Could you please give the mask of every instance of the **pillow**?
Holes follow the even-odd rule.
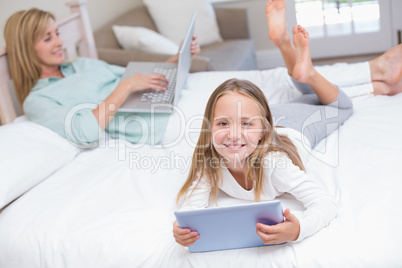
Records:
[[[195,27],[195,35],[197,35],[197,39],[200,46],[202,46],[217,42],[221,42],[222,38],[220,35],[218,26],[214,10],[211,4],[208,0],[168,0],[170,1],[162,0],[143,0],[159,32],[177,44],[180,44],[183,39],[192,15],[193,11],[197,11],[197,15]]]
[[[112,28],[116,38],[121,47],[125,49],[137,49],[148,52],[152,53],[173,55],[179,52],[179,46],[172,41],[156,32],[146,28],[142,27],[121,26],[113,25]]]
[[[0,209],[42,181],[55,171],[69,162],[79,153],[79,149],[57,134],[50,130],[33,122],[19,120],[19,122],[5,125],[0,127]]]

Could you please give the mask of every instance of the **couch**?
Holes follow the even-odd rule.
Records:
[[[250,36],[248,21],[248,11],[244,8],[228,8],[214,7],[220,33],[223,41],[201,47],[201,53],[194,58],[191,67],[191,72],[204,71],[247,70],[256,69],[254,43]],[[112,28],[113,25],[128,26],[139,26],[158,31],[145,5],[141,5],[129,11],[98,29],[94,34],[99,59],[103,60],[111,64],[126,66],[129,61],[164,61],[171,56],[150,53],[139,50],[125,50],[120,47],[114,35]]]

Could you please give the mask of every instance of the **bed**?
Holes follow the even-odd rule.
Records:
[[[402,144],[400,140],[402,136],[402,94],[391,97],[370,95],[372,87],[371,83],[360,83],[343,89],[353,98],[355,112],[349,120],[314,149],[306,166],[307,172],[335,196],[339,207],[338,215],[326,228],[300,242],[276,246],[198,253],[192,253],[175,243],[172,234],[176,195],[186,178],[194,146],[197,140],[205,105],[210,94],[221,82],[233,77],[251,80],[263,90],[271,104],[290,100],[298,95],[283,68],[267,70],[192,73],[189,77],[176,113],[171,116],[161,145],[133,145],[121,140],[102,138],[96,148],[84,150],[75,147],[49,130],[30,122],[22,115],[15,119],[9,106],[0,105],[2,115],[11,113],[9,124],[0,127],[0,200],[2,207],[0,214],[0,267],[401,267],[402,216],[399,207],[402,203],[400,192],[402,185]],[[359,75],[359,64],[342,64],[318,67],[320,72],[334,82],[339,83]],[[303,207],[288,194],[278,198],[296,214],[303,212]],[[223,193],[219,193],[218,206],[244,202],[231,198]],[[73,17],[80,19],[85,16],[85,6],[82,2],[73,9]],[[4,54],[0,58],[2,71],[7,69]],[[18,178],[19,184],[11,186],[10,178]],[[8,198],[2,198],[10,193],[7,189],[13,189]]]

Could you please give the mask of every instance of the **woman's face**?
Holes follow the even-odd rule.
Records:
[[[59,36],[58,30],[55,22],[53,19],[49,19],[46,29],[45,34],[35,43],[34,48],[40,61],[42,65],[42,69],[45,68],[58,68],[60,64],[64,63],[64,57],[62,51],[62,42]]]
[[[221,96],[216,104],[214,115],[214,120],[212,129],[213,137],[213,145],[217,152],[224,158],[229,168],[239,169],[245,166],[234,166],[238,164],[243,165],[245,158],[251,154],[255,150],[258,145],[260,140],[265,134],[262,116],[258,104],[248,97],[238,93],[232,93]]]

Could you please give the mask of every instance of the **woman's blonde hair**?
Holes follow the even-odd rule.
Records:
[[[21,106],[30,91],[35,85],[41,74],[41,63],[35,51],[34,46],[45,33],[48,21],[51,19],[55,20],[54,15],[48,12],[34,8],[31,9],[17,12],[8,19],[5,26],[4,33],[10,73]]]
[[[245,177],[252,180],[254,184],[255,196],[255,201],[259,201],[262,193],[263,186],[264,158],[268,153],[276,151],[286,153],[293,163],[298,166],[301,170],[305,170],[303,164],[295,146],[288,137],[277,134],[273,125],[273,120],[268,103],[262,91],[255,85],[251,82],[246,80],[230,79],[221,84],[211,95],[206,107],[200,136],[197,143],[193,156],[189,176],[180,191],[177,198],[177,203],[185,195],[194,181],[205,176],[211,188],[211,193],[216,202],[217,195],[222,178],[221,163],[217,164],[221,158],[212,143],[211,122],[214,122],[214,113],[217,102],[221,96],[231,93],[236,93],[241,94],[252,99],[259,107],[263,121],[265,133],[254,152],[246,158]]]

